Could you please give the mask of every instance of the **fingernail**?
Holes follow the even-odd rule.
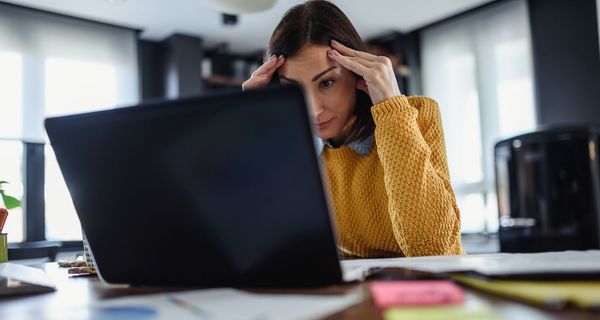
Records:
[[[337,45],[341,44],[340,43],[333,39],[331,40],[332,44]]]

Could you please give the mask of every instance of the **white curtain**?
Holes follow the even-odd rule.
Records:
[[[22,196],[22,182],[16,168],[23,168],[21,141],[45,143],[47,139],[43,126],[44,117],[91,111],[138,103],[137,35],[136,31],[0,4],[0,144],[4,147],[0,151],[0,179],[10,179],[13,194]],[[46,198],[46,235],[48,239],[81,239],[80,226],[68,192],[51,148],[46,146],[45,194]],[[7,228],[11,234],[10,242],[23,240],[23,219],[16,219],[16,214]]]
[[[136,35],[135,31],[108,26],[10,6],[0,6],[0,80],[0,84],[10,84],[0,87],[0,102],[3,106],[0,115],[0,130],[0,136],[41,142],[45,141],[42,123],[44,116],[111,108],[117,105],[130,104],[138,101],[138,93]]]
[[[438,101],[442,114],[450,172],[463,220],[463,232],[497,231],[497,214],[494,183],[493,150],[494,144],[500,139],[534,129],[536,121],[534,99],[529,22],[526,1],[514,0],[499,3],[476,13],[425,30],[422,35],[422,62],[424,93]]]

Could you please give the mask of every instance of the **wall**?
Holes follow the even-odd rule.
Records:
[[[600,57],[596,0],[528,0],[531,29],[535,79],[536,83],[536,97],[538,109],[538,123],[544,125],[550,125],[572,123],[593,123],[600,124]]]
[[[140,82],[140,95],[143,100],[158,98],[175,98],[183,96],[202,94],[204,90],[201,70],[204,51],[202,44],[202,39],[195,37],[179,34],[175,34],[160,42],[138,40],[138,54]]]
[[[139,81],[140,85],[140,97],[142,101],[157,98],[163,98],[165,95],[165,85],[164,74],[165,70],[164,61],[164,45],[160,42],[142,40],[138,40],[138,53],[139,71],[140,77]]]

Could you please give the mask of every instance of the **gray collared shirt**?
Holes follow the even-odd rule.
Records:
[[[368,156],[371,150],[374,137],[372,133],[371,135],[361,141],[357,141],[349,143],[348,147],[359,154],[363,156]],[[334,148],[329,141],[325,140],[315,137],[315,145],[319,154],[322,154],[324,147]]]

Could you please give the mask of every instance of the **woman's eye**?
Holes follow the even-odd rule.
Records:
[[[330,87],[333,84],[334,80],[324,80],[326,81],[322,81],[320,84],[321,87],[326,88]]]

